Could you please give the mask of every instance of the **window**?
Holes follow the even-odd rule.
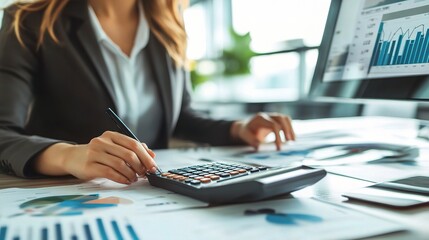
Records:
[[[185,13],[185,21],[189,38],[188,56],[193,62],[193,78],[195,89],[195,99],[207,101],[236,101],[240,102],[271,101],[280,101],[297,99],[307,91],[317,59],[317,48],[321,40],[329,7],[330,0],[302,0],[298,1],[288,0],[204,0],[192,5]],[[248,69],[247,74],[241,74],[247,71],[239,71],[235,74],[225,71],[229,66],[230,62],[225,62],[225,49],[238,48],[233,57],[247,54],[247,50],[243,47],[246,43],[246,37],[239,37],[248,33],[250,37],[249,48],[253,53],[252,57],[248,60]],[[237,36],[231,34],[232,30]],[[239,40],[239,44],[234,45]]]
[[[2,22],[3,16],[3,12],[2,8],[6,7],[14,1],[12,0],[1,0],[0,3],[0,23]],[[1,29],[1,24],[0,27]]]

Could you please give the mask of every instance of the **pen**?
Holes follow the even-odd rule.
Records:
[[[114,123],[115,123],[119,130],[125,135],[134,139],[139,142],[141,142],[137,137],[128,127],[116,113],[110,108],[109,107],[106,111],[106,112]],[[164,172],[157,166],[156,167],[157,171],[160,173]]]

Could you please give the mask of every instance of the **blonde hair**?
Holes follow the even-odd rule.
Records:
[[[187,0],[141,0],[143,3],[145,15],[152,32],[155,36],[165,48],[167,52],[178,66],[183,66],[185,63],[186,46],[187,38],[185,31],[181,10],[187,5]],[[54,31],[54,24],[58,19],[62,11],[69,2],[74,0],[36,0],[28,1],[23,2],[19,1],[13,24],[14,31],[20,43],[24,45],[20,31],[22,26],[22,22],[25,15],[31,12],[44,11],[39,31],[38,46],[42,45],[44,41],[44,37],[47,32],[56,43],[60,43]]]

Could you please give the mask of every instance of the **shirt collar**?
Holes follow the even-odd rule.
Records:
[[[139,2],[139,22],[132,52],[131,51],[131,56],[134,56],[144,48],[146,47],[149,41],[150,29],[143,10],[143,5]],[[105,32],[102,27],[92,7],[89,4],[89,14],[90,20],[94,29],[97,41],[100,43],[104,41],[113,42]]]

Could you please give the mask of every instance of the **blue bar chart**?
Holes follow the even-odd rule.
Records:
[[[384,24],[383,21],[380,25],[373,53],[373,57],[371,62],[371,66],[378,66],[397,65],[408,64],[429,63],[429,29],[425,29],[425,25],[421,24],[412,29],[406,29],[405,31],[401,28],[396,30],[389,39],[384,40],[382,35],[387,35],[383,32]]]
[[[416,64],[425,64],[429,63],[429,5],[424,5],[424,6],[386,14],[382,16],[377,32],[374,32],[376,36],[374,43],[372,55],[370,62],[370,66],[369,71],[373,67],[392,66]]]
[[[101,240],[116,239],[120,240],[127,239],[136,240],[140,239],[137,232],[132,224],[125,220],[121,220],[100,218],[90,220],[58,221],[31,224],[24,227],[16,227],[16,224],[4,225],[0,224],[0,240],[12,240],[29,239],[28,236],[32,236],[36,239],[48,240],[50,239],[61,240],[65,239],[82,240],[103,239]]]

